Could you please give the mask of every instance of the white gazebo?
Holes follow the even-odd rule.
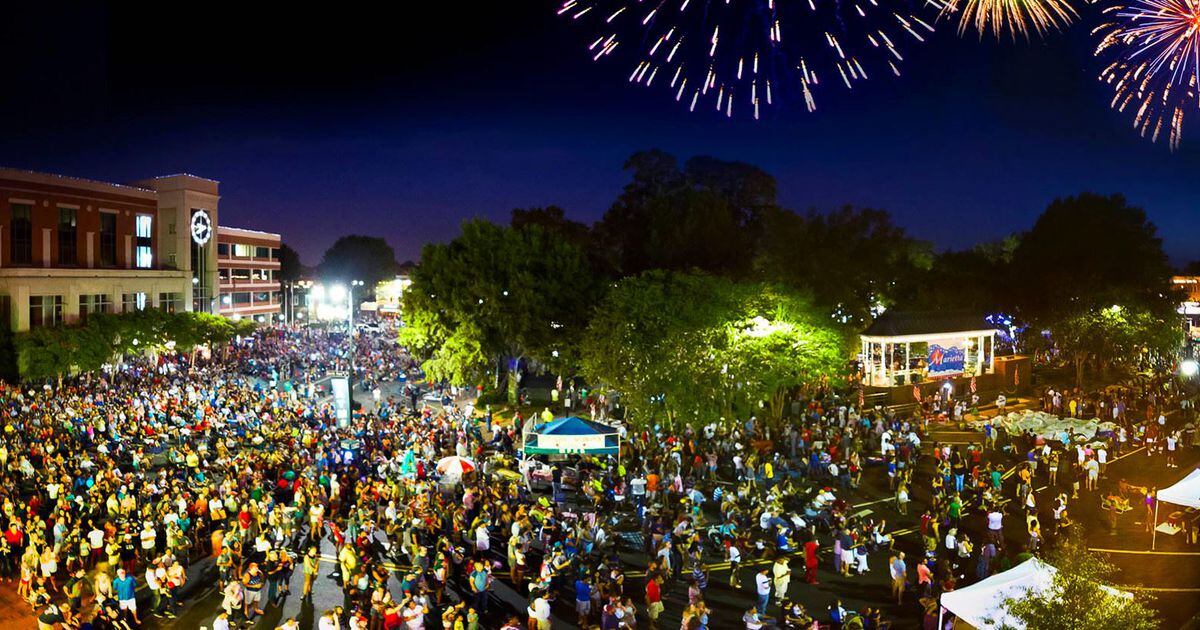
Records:
[[[888,311],[880,315],[860,336],[863,373],[862,385],[874,387],[893,387],[904,386],[944,377],[976,376],[994,372],[996,330],[980,314],[951,311],[909,312]]]

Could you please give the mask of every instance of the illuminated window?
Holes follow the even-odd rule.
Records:
[[[151,236],[152,232],[153,219],[151,215],[137,215],[135,225],[135,234],[137,242],[135,260],[136,258],[136,267],[146,269],[151,268],[153,263],[152,244],[152,240]]]

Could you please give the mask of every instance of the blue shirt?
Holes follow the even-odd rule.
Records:
[[[485,571],[477,571],[479,570],[471,572],[471,577],[476,591],[482,591],[486,589],[488,573]]]
[[[123,601],[136,599],[136,580],[131,576],[127,576],[123,578],[117,578],[113,580],[113,585],[116,590],[118,600]]]
[[[577,580],[575,583],[576,600],[581,602],[590,601],[591,589],[590,585],[586,582],[582,580]]]

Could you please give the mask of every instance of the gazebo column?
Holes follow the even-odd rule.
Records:
[[[989,357],[989,372],[994,373],[995,345],[994,340],[995,336],[994,332],[989,335],[990,348]]]
[[[911,359],[910,352],[911,354],[911,341],[905,341],[905,369],[907,377],[906,380],[906,384],[911,384],[913,381]]]

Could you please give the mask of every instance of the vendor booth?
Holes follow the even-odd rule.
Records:
[[[1200,468],[1193,471],[1183,479],[1169,487],[1158,490],[1155,505],[1155,527],[1152,534],[1152,551],[1156,546],[1157,533],[1165,527],[1167,533],[1173,534],[1180,529],[1181,520],[1187,518],[1193,519],[1197,518],[1196,510],[1200,508]],[[1159,505],[1164,502],[1188,508],[1188,510],[1170,514],[1167,523],[1159,524]]]
[[[528,423],[523,433],[523,452],[526,457],[533,455],[560,455],[575,454],[620,456],[620,434],[617,428],[597,422],[573,416],[538,424]]]
[[[1031,558],[1007,571],[994,575],[972,585],[944,593],[940,597],[939,628],[944,627],[942,616],[948,612],[956,616],[955,628],[970,627],[983,629],[998,628],[1010,628],[1017,630],[1025,627],[1022,621],[1009,615],[1004,607],[1007,599],[1018,599],[1031,594],[1038,594],[1050,588],[1057,570],[1052,566],[1036,558]],[[1114,595],[1128,598],[1131,594],[1106,587],[1101,587]]]

